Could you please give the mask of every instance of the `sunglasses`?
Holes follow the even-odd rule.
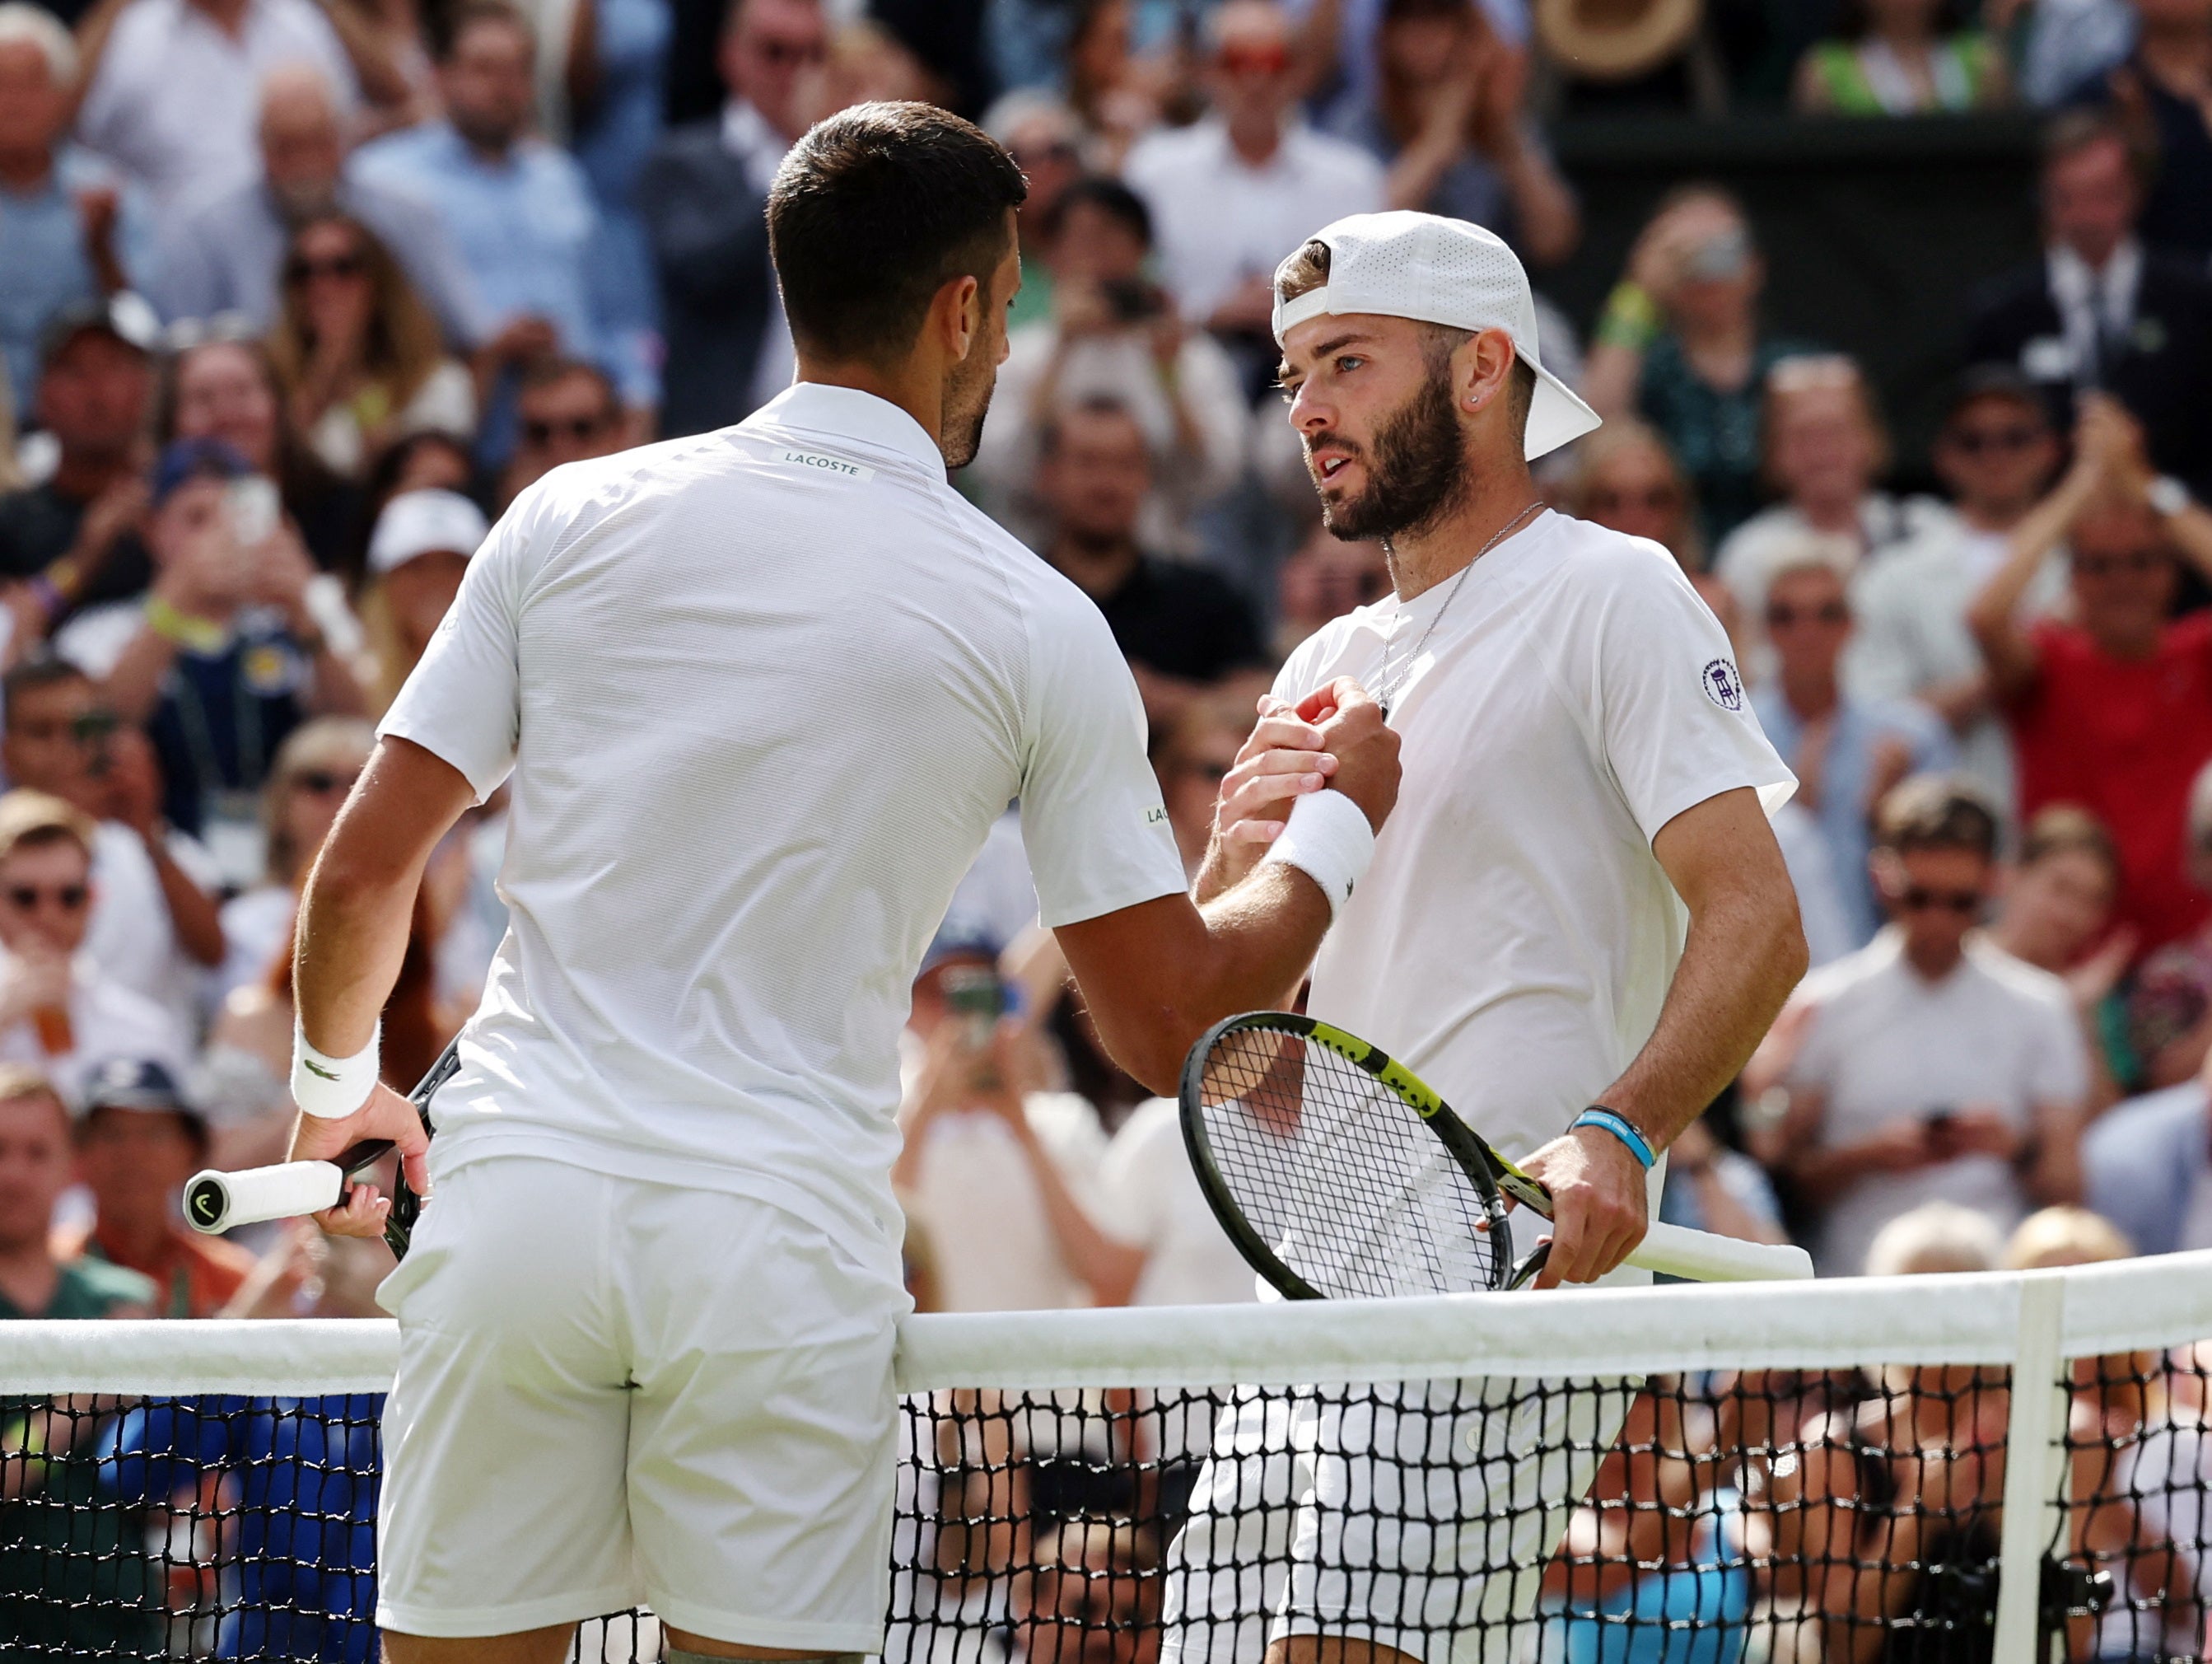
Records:
[[[1970,457],[1997,453],[2018,453],[2032,447],[2045,437],[2044,430],[2031,425],[2019,424],[1988,429],[1960,429],[1946,435],[1945,444]]]
[[[362,276],[368,271],[365,255],[356,253],[319,259],[297,256],[287,261],[284,271],[285,281],[289,284],[298,286],[325,277],[351,279]]]
[[[1290,66],[1291,58],[1288,48],[1281,46],[1227,46],[1219,51],[1218,60],[1220,69],[1230,75],[1274,76],[1281,74]]]
[[[562,421],[526,420],[522,425],[527,443],[540,447],[553,443],[557,438],[582,442],[596,437],[605,426],[605,418],[599,417],[580,417]]]
[[[2074,554],[2071,564],[2075,573],[2090,577],[2101,577],[2120,572],[2143,575],[2155,571],[2166,558],[2159,552],[2145,551],[2130,554],[2110,556]]]
[[[1848,623],[1850,617],[1848,607],[1841,602],[1828,602],[1814,607],[1800,608],[1784,604],[1771,606],[1766,610],[1765,619],[1770,629],[1787,628],[1801,623],[1816,623],[1833,626]]]
[[[88,886],[82,884],[68,884],[58,886],[15,885],[8,887],[6,893],[9,903],[16,911],[27,913],[36,910],[43,899],[51,898],[58,903],[64,911],[75,912],[83,908],[88,899]]]
[[[1923,911],[1939,908],[1960,916],[1970,917],[1978,913],[1984,903],[1981,892],[1972,890],[1940,890],[1921,886],[1909,886],[1895,896],[1899,906],[1908,911]]]
[[[750,51],[768,64],[780,68],[823,63],[828,56],[826,45],[818,41],[800,42],[769,40],[750,42]]]
[[[291,783],[294,789],[318,795],[325,795],[349,790],[356,777],[339,774],[329,770],[303,770],[293,777]]]
[[[1589,502],[1593,509],[1611,509],[1635,507],[1649,510],[1674,509],[1681,504],[1680,494],[1671,486],[1656,485],[1634,491],[1601,488],[1589,492]]]

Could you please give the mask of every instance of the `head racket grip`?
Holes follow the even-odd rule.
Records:
[[[341,1204],[349,1189],[348,1181],[395,1148],[390,1140],[375,1139],[359,1142],[331,1160],[293,1161],[237,1171],[204,1170],[187,1182],[183,1193],[183,1210],[187,1224],[202,1234],[218,1234],[240,1225],[305,1216]]]
[[[1796,1246],[1757,1243],[1654,1221],[1624,1263],[1650,1271],[1698,1283],[1812,1280],[1815,1272],[1808,1253]],[[1506,1287],[1517,1289],[1534,1277],[1547,1262],[1551,1245],[1548,1239],[1538,1242],[1529,1254],[1515,1266]]]

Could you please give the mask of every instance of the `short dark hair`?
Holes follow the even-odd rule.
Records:
[[[2157,171],[2156,152],[2138,130],[2108,111],[2090,107],[2065,110],[2051,119],[2040,131],[2039,165],[2045,174],[2055,165],[2105,142],[2115,143],[2122,148],[2130,172],[2139,187],[2148,189]]]
[[[453,11],[441,39],[434,40],[436,62],[450,63],[466,34],[483,23],[502,26],[518,32],[534,49],[538,32],[527,15],[510,0],[465,0]]]
[[[1897,855],[1928,850],[1964,850],[1989,860],[1996,857],[2000,827],[1996,810],[1983,792],[1958,777],[1924,773],[1906,779],[1883,797],[1875,815],[1877,846]]]
[[[85,670],[47,648],[40,648],[0,675],[0,725],[12,728],[19,698],[37,690],[66,682],[88,682],[92,680]]]
[[[2106,869],[2108,877],[2117,881],[2120,869],[2117,847],[2104,824],[2091,812],[2073,803],[2059,803],[2048,806],[2031,818],[2022,835],[2017,861],[2023,869],[2058,855],[2078,852],[2087,855]]]
[[[1279,270],[1274,284],[1279,299],[1287,302],[1326,284],[1330,272],[1332,252],[1328,245],[1316,239],[1306,242]],[[1517,355],[1508,382],[1509,411],[1516,432],[1524,436],[1537,383],[1536,374],[1516,350]],[[1449,355],[1476,332],[1425,322],[1424,344],[1431,374],[1440,375]]]
[[[1136,425],[1141,438],[1142,426],[1127,404],[1108,394],[1092,394],[1050,411],[1037,425],[1036,449],[1039,459],[1049,459],[1057,453],[1063,440],[1065,428],[1071,418],[1085,418],[1121,419]]]
[[[579,377],[591,380],[601,393],[605,413],[611,419],[620,412],[619,397],[611,378],[600,368],[586,361],[555,356],[536,359],[522,372],[517,392],[526,393]]]
[[[1152,215],[1143,199],[1120,180],[1108,176],[1091,175],[1078,180],[1056,199],[1047,211],[1041,229],[1047,239],[1057,239],[1071,210],[1079,205],[1089,205],[1121,225],[1148,251],[1154,246]]]
[[[933,298],[946,283],[971,275],[986,286],[1011,241],[1006,216],[1026,199],[1027,182],[1008,153],[979,128],[941,108],[923,103],[878,101],[855,106],[823,121],[798,140],[779,168],[767,198],[770,244],[787,320],[797,342],[840,360],[887,364],[913,346]]]

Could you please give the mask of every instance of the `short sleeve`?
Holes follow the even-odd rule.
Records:
[[[2090,1069],[2084,1033],[2062,993],[2052,997],[2050,1020],[2037,1023],[2033,1029],[2030,1073],[2027,1088],[2032,1103],[2039,1106],[2079,1106],[2087,1100],[2090,1083]]]
[[[1811,1006],[1804,1019],[1805,1031],[1784,1074],[1784,1086],[1794,1089],[1831,1090],[1836,1079],[1840,1027],[1832,1007],[1801,987],[1790,1003],[1794,1006]]]
[[[1797,783],[1759,728],[1725,631],[1667,555],[1653,545],[1621,556],[1597,637],[1597,728],[1606,759],[1647,843],[1680,813],[1729,789],[1753,788],[1769,814],[1790,799]]]
[[[1023,836],[1045,926],[1057,928],[1185,890],[1187,881],[1146,751],[1145,716],[1135,684],[1102,615],[1072,593],[1065,604],[1042,606],[1031,616],[1030,698],[1024,716],[1020,809]]]
[[[459,594],[378,728],[380,735],[404,739],[433,753],[466,777],[479,803],[494,793],[513,769],[520,738],[520,570],[542,524],[539,492],[528,492],[507,512],[470,562]]]

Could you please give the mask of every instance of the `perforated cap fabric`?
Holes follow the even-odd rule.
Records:
[[[1492,231],[1466,222],[1409,210],[1349,216],[1328,225],[1309,240],[1325,243],[1332,252],[1328,283],[1286,302],[1279,296],[1283,268],[1296,259],[1296,251],[1278,268],[1273,329],[1279,345],[1291,328],[1314,316],[1367,314],[1402,317],[1464,330],[1504,329],[1539,380],[1527,426],[1525,456],[1532,460],[1596,429],[1601,420],[1591,408],[1541,365],[1533,298],[1524,269],[1510,248]]]

